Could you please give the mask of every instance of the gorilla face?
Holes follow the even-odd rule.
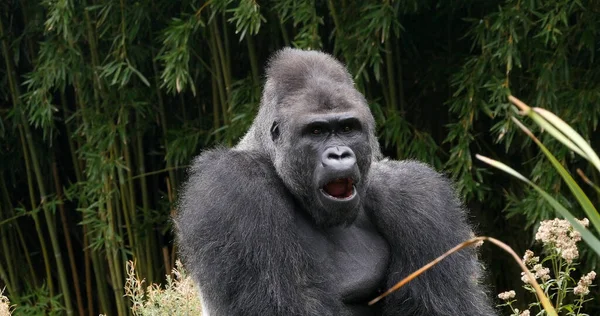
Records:
[[[334,226],[353,222],[361,205],[361,195],[364,199],[365,189],[364,181],[370,167],[372,154],[368,136],[370,130],[368,116],[364,114],[365,105],[362,97],[353,87],[326,80],[320,80],[320,84],[301,89],[298,93],[282,100],[280,115],[280,119],[274,122],[271,129],[271,137],[275,145],[275,166],[278,173],[288,188],[319,226]]]
[[[268,155],[286,187],[300,203],[305,212],[320,226],[333,226],[351,223],[355,218],[365,196],[367,175],[372,161],[382,157],[375,133],[375,122],[363,95],[355,89],[352,77],[341,63],[331,56],[318,52],[287,48],[280,51],[270,60],[260,107],[251,128],[235,148],[240,150],[264,152]]]

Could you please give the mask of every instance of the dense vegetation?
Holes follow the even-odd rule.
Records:
[[[503,239],[521,251],[530,245],[534,225],[542,219],[555,217],[554,211],[526,186],[473,160],[475,152],[514,164],[525,162],[519,169],[572,208],[560,178],[527,137],[518,132],[510,118],[514,113],[506,98],[509,92],[533,105],[547,108],[565,119],[597,148],[600,141],[600,61],[600,0],[393,1],[305,0],[258,1],[248,0],[179,1],[161,0],[9,0],[0,2],[0,33],[2,65],[0,69],[0,284],[21,313],[114,314],[126,315],[130,304],[124,297],[127,259],[135,259],[138,272],[150,282],[158,281],[173,268],[176,256],[169,216],[176,208],[177,191],[191,158],[205,147],[234,144],[250,124],[259,102],[264,64],[271,53],[286,45],[331,52],[347,64],[374,111],[387,156],[420,159],[450,174],[473,213],[471,217],[480,232]],[[517,268],[507,270],[504,255],[482,249],[490,271],[490,283],[498,292],[519,281]],[[550,138],[544,139],[560,161],[573,169],[579,167],[598,184],[598,176],[579,158]],[[591,255],[586,265],[595,265]]]

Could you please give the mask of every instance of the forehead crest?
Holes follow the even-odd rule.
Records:
[[[315,80],[324,80],[342,85],[348,85],[353,88],[353,81],[343,64],[331,56],[320,52],[312,51],[304,51],[290,48],[286,48],[276,54],[270,61],[267,70],[267,77],[270,83],[274,84],[277,95],[288,95],[306,87],[310,83],[314,83]]]

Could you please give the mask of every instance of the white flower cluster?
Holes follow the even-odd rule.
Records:
[[[545,268],[540,264],[535,264],[531,272],[534,274],[534,278],[536,279],[540,279],[545,282],[546,281],[550,279],[550,274],[549,276],[550,271],[549,268]],[[530,283],[530,281],[528,276],[525,272],[521,272],[521,280],[525,283]]]
[[[538,263],[539,261],[539,257],[534,255],[533,251],[529,250],[526,250],[525,254],[523,257],[523,263],[531,267]]]
[[[514,290],[510,290],[512,291],[508,291],[498,294],[498,296],[500,299],[505,301],[511,299],[515,298],[515,297],[516,294]]]
[[[557,219],[542,221],[535,238],[536,240],[540,240],[545,246],[549,246],[556,249],[559,255],[569,263],[571,263],[574,259],[578,258],[579,254],[576,243],[581,240],[581,236],[579,232],[573,229],[573,228],[567,220]],[[579,221],[585,228],[589,225],[589,220],[584,218],[583,220]]]
[[[535,279],[540,279],[545,282],[550,279],[550,272],[549,268],[544,268],[539,262],[539,257],[534,255],[533,251],[529,250],[526,250],[525,254],[522,259],[523,263],[529,267],[531,272],[534,274]],[[525,272],[521,272],[521,280],[525,283],[530,283],[528,276]]]
[[[518,315],[520,316],[530,316],[530,312],[529,310],[525,310]]]
[[[581,278],[578,282],[578,285],[573,289],[573,293],[576,295],[581,295],[583,296],[589,294],[589,286],[593,283],[591,282],[595,279],[596,275],[595,271],[591,271],[586,275]]]

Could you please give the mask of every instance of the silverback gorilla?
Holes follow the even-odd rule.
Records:
[[[478,281],[480,269],[474,250],[464,250],[455,254],[375,305],[368,307],[367,302],[412,272],[457,244],[470,238],[471,231],[460,203],[448,181],[426,165],[412,161],[395,161],[383,159],[375,134],[375,123],[364,96],[355,89],[352,78],[342,64],[328,54],[286,48],[280,51],[270,60],[260,108],[251,128],[233,149],[219,148],[203,152],[193,163],[189,179],[183,190],[175,221],[180,249],[185,265],[199,286],[204,315],[494,315],[494,311]]]

